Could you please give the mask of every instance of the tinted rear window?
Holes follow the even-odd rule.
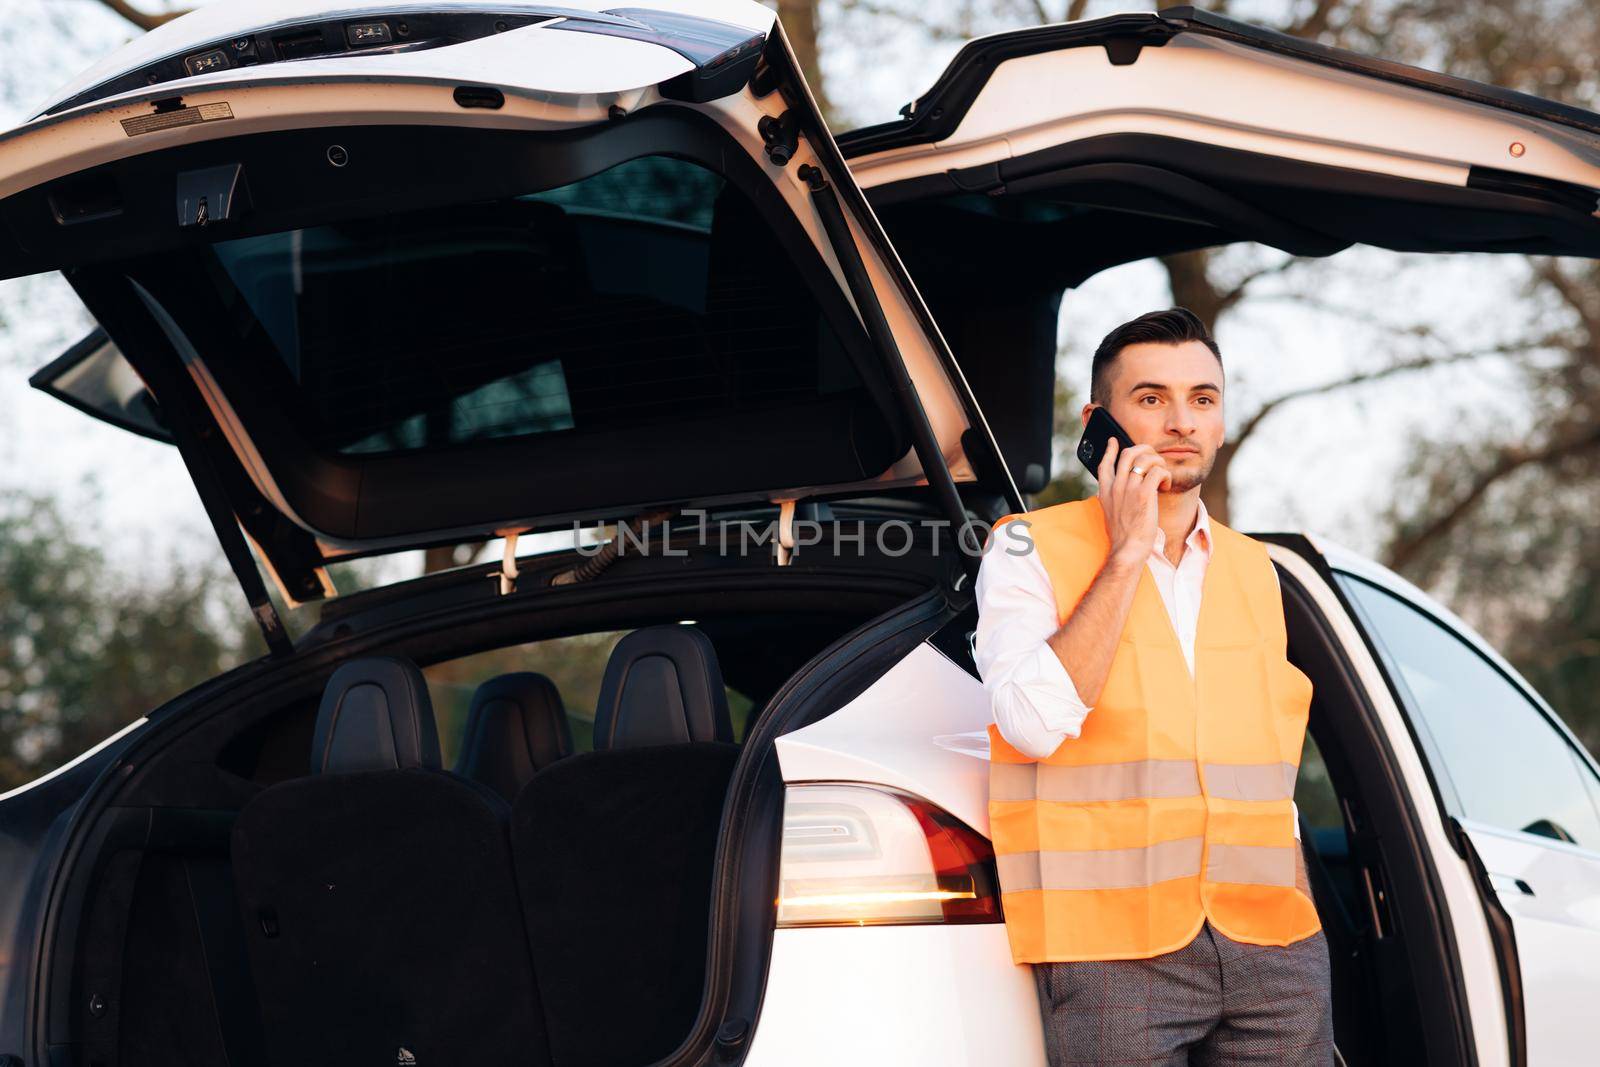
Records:
[[[767,225],[740,191],[698,163],[657,156],[637,159],[563,186],[510,199],[409,212],[222,242],[169,260],[189,297],[161,301],[190,337],[197,312],[210,320],[200,334],[222,328],[222,342],[197,345],[230,395],[270,395],[314,448],[346,454],[411,452],[492,439],[546,435],[752,410],[774,410],[864,390],[856,367]]]

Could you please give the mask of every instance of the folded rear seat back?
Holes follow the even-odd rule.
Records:
[[[498,675],[480,684],[474,693],[455,771],[461,776],[491,788],[510,802],[537,772],[572,754],[574,746],[570,725],[559,690],[549,677],[532,671]]]
[[[415,665],[399,659],[368,658],[340,666],[327,686],[314,735],[311,775],[273,786],[247,804],[233,830],[232,853],[250,958],[273,1064],[286,1065],[381,1063],[520,1065],[549,1063],[549,1053],[516,893],[506,828],[507,805],[492,791],[440,770],[438,738],[425,683]]]
[[[529,943],[540,979],[552,1056],[558,1067],[635,1067],[665,1058],[687,1037],[702,999],[715,853],[724,799],[738,755],[714,648],[702,632],[684,625],[637,630],[619,642],[606,668],[595,718],[596,752],[569,757],[536,774],[516,797],[511,833]]]

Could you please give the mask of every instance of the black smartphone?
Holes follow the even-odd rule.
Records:
[[[1107,450],[1108,443],[1114,437],[1119,443],[1119,452],[1133,446],[1132,439],[1103,406],[1097,406],[1092,411],[1076,451],[1078,457],[1093,476],[1098,477],[1098,467]]]

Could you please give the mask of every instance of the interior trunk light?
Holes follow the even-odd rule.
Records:
[[[779,927],[970,923],[1002,921],[993,856],[989,843],[972,829],[924,799],[871,785],[819,784],[791,785],[786,792],[778,912]]]

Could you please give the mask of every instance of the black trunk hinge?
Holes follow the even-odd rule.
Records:
[[[788,109],[778,117],[764,116],[758,121],[758,130],[765,144],[765,149],[772,163],[781,167],[787,165],[797,150],[800,132],[798,118],[794,109]]]
[[[293,652],[292,642],[270,597],[237,518],[227,503],[220,476],[209,453],[209,441],[201,439],[210,435],[209,428],[196,435],[180,417],[173,420],[174,437],[228,562],[247,600],[251,612],[272,656],[285,656]]]
[[[212,525],[229,566],[244,593],[250,610],[272,655],[285,656],[293,651],[292,642],[269,595],[239,521],[231,507],[212,453],[215,431],[209,424],[197,426],[187,410],[192,404],[182,373],[162,365],[159,374],[169,388],[152,390],[169,413],[168,423],[175,443]]]
[[[836,193],[819,167],[804,163],[796,173],[807,186],[868,333],[885,362],[891,388],[906,415],[912,431],[914,449],[929,486],[942,509],[954,524],[957,551],[963,570],[974,580],[980,559],[965,508],[893,335]]]
[[[1106,38],[1102,43],[1111,66],[1130,66],[1136,64],[1145,47],[1162,47],[1179,32],[1168,23],[1159,22],[1137,32],[1114,35]]]
[[[199,416],[206,404],[182,365],[174,343],[151,314],[152,304],[140,299],[138,285],[131,280],[111,293],[85,291],[68,271],[68,277],[89,309],[150,389],[153,399],[160,405],[168,428],[193,482],[228,563],[246,597],[251,612],[272,656],[286,656],[293,651],[292,643],[268,592],[237,516],[233,511],[213,449],[228,446],[215,440],[216,424]],[[118,322],[131,336],[122,336]]]

